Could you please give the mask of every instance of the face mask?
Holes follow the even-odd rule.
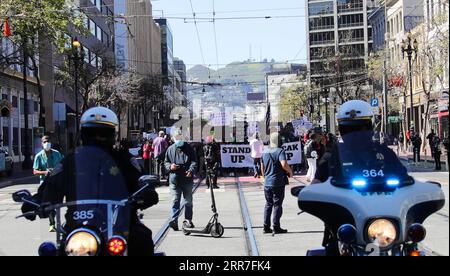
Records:
[[[43,144],[43,148],[45,151],[49,151],[51,148],[51,143],[48,142],[48,143]]]
[[[175,140],[175,145],[178,147],[182,147],[184,145],[184,141],[182,140]]]

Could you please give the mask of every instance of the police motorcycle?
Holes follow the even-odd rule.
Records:
[[[144,176],[139,179],[140,189],[130,196],[124,179],[115,161],[108,153],[96,147],[86,147],[76,148],[75,161],[76,170],[86,173],[77,173],[72,190],[75,195],[74,200],[59,204],[51,205],[43,205],[35,202],[29,191],[23,190],[15,192],[12,197],[15,202],[27,203],[37,207],[37,211],[28,212],[16,218],[38,215],[43,218],[53,214],[56,219],[56,244],[49,242],[44,242],[39,248],[39,256],[126,256],[128,252],[127,244],[129,239],[131,214],[131,210],[135,204],[139,204],[139,195],[149,189],[153,190],[159,180],[153,176]]]
[[[294,196],[298,197],[298,205],[301,210],[322,220],[326,226],[323,248],[308,251],[307,255],[314,256],[334,255],[349,256],[420,256],[426,254],[419,248],[419,243],[425,239],[426,233],[423,223],[428,217],[442,208],[445,202],[445,197],[440,184],[433,182],[422,182],[412,178],[394,153],[386,146],[372,142],[370,138],[371,132],[354,132],[346,135],[339,141],[330,161],[330,177],[324,183],[314,184],[307,186],[294,187],[291,192]],[[338,254],[331,254],[333,246],[337,246]]]

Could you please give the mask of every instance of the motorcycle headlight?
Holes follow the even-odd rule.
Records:
[[[394,224],[390,220],[384,219],[377,219],[372,221],[367,229],[367,235],[370,241],[371,242],[377,244],[381,248],[385,248],[393,244],[397,238],[397,230]]]
[[[68,256],[93,256],[97,255],[98,249],[100,244],[100,240],[97,235],[93,232],[87,229],[80,229],[73,232],[69,235],[67,239],[65,251]]]

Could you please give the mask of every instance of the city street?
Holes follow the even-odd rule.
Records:
[[[287,187],[282,226],[288,229],[289,233],[285,235],[266,235],[262,233],[264,198],[262,183],[252,177],[238,177],[246,200],[258,251],[260,256],[285,255],[300,256],[305,255],[308,249],[320,247],[322,239],[323,223],[314,217],[307,214],[296,215],[299,211],[297,204],[297,200],[290,195],[290,188],[304,182],[304,176],[296,176]],[[170,256],[246,256],[250,252],[242,220],[237,182],[236,177],[226,177],[219,180],[220,189],[216,193],[216,198],[220,221],[225,227],[225,235],[219,239],[215,239],[207,235],[198,235],[184,236],[182,232],[174,232],[170,230],[161,239],[157,247],[157,251],[161,251]],[[30,183],[0,189],[0,250],[0,255],[37,255],[37,249],[43,241],[54,241],[54,234],[48,232],[49,225],[47,220],[30,222],[24,219],[15,219],[15,216],[20,215],[20,205],[11,201],[11,193],[20,189],[28,189],[33,192],[37,190],[37,184]],[[446,196],[446,202],[445,207],[426,221],[427,237],[422,244],[423,248],[431,255],[449,255],[449,223],[448,219],[449,177],[448,172],[435,172],[426,167],[407,166],[412,170],[411,175],[421,181],[436,181],[441,183]],[[168,218],[171,198],[167,186],[159,187],[160,203],[146,211],[143,222],[151,228],[155,237]],[[196,226],[203,227],[211,217],[209,192],[203,184],[194,195],[194,222]]]

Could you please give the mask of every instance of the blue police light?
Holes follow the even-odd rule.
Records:
[[[363,179],[356,179],[352,181],[352,186],[356,188],[362,188],[367,186],[367,181]]]
[[[57,248],[55,244],[51,242],[45,242],[41,244],[38,250],[38,252],[39,256],[46,257],[50,257],[57,256]]]
[[[397,179],[388,179],[390,180],[386,180],[388,181],[386,182],[388,186],[392,187],[396,187],[400,185],[400,181]]]
[[[349,224],[344,224],[339,228],[337,233],[338,235],[338,239],[342,242],[346,244],[350,244],[354,242],[356,239],[357,235],[357,231],[355,227],[353,225]]]

